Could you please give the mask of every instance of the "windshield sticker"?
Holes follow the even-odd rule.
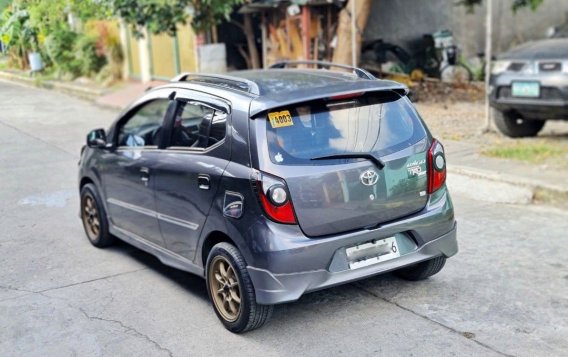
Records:
[[[278,128],[282,127],[293,126],[293,122],[292,117],[289,111],[288,110],[284,110],[284,111],[268,113],[268,117],[271,124],[272,128]]]
[[[274,157],[275,161],[279,163],[283,162],[284,160],[284,159],[281,153],[279,151]]]

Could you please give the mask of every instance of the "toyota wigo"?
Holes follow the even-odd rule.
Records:
[[[227,329],[234,332],[243,332],[260,327],[270,318],[274,305],[297,300],[305,293],[391,271],[404,279],[419,280],[436,274],[444,267],[445,259],[457,253],[456,226],[452,202],[445,184],[446,162],[443,145],[431,135],[406,95],[408,90],[398,83],[376,79],[363,69],[349,68],[352,73],[322,69],[286,68],[297,64],[285,61],[268,70],[234,72],[229,75],[182,74],[169,83],[150,90],[123,112],[109,130],[97,129],[88,134],[79,165],[81,217],[88,239],[97,247],[109,246],[117,237],[158,257],[163,263],[204,277],[214,311]],[[315,63],[328,68],[338,65]]]

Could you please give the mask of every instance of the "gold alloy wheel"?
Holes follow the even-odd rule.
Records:
[[[210,294],[217,310],[227,322],[234,322],[239,317],[241,308],[241,289],[234,269],[230,262],[225,258],[221,256],[216,256],[211,263],[208,275]]]
[[[100,221],[98,211],[95,200],[92,195],[86,194],[83,199],[82,216],[83,223],[88,236],[91,240],[95,240],[98,238],[100,231]]]

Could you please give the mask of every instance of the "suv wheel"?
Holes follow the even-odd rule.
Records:
[[[81,217],[86,234],[90,242],[95,246],[100,248],[108,246],[115,242],[115,238],[109,233],[106,212],[102,204],[94,184],[87,184],[82,187],[80,194],[81,202]]]
[[[542,120],[526,120],[513,111],[502,112],[495,110],[494,113],[494,120],[496,125],[500,132],[509,137],[531,137],[536,136],[543,127],[546,121]]]
[[[230,331],[236,333],[241,333],[261,327],[270,319],[273,311],[273,305],[257,305],[254,288],[248,273],[244,259],[236,247],[228,243],[219,243],[213,247],[208,257],[206,267],[206,274],[207,290],[216,314],[225,327]]]
[[[443,257],[444,256],[435,258],[407,267],[398,270],[393,273],[398,276],[406,280],[415,281],[423,280],[440,272],[444,266],[447,258]]]

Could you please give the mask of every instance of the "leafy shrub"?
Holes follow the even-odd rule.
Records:
[[[75,77],[80,75],[81,67],[80,61],[76,61],[74,50],[74,44],[78,36],[76,33],[65,28],[59,28],[46,37],[45,44],[46,53],[57,69],[59,75],[68,73]]]
[[[105,65],[107,61],[103,53],[100,52],[97,47],[97,37],[85,35],[80,35],[75,44],[74,48],[76,60],[79,61],[79,66],[80,74],[84,76],[91,76],[99,72]]]
[[[99,20],[91,20],[85,23],[84,29],[86,34],[97,38],[97,49],[98,53],[102,54],[106,57],[107,65],[97,77],[99,81],[109,80],[116,80],[122,78],[122,70],[124,58],[119,32],[119,27],[117,21]]]
[[[64,28],[60,28],[51,33],[45,40],[45,45],[46,51],[50,59],[57,68],[59,76],[67,74],[73,77],[86,76],[91,76],[100,71],[106,63],[106,57],[97,50],[97,37],[78,34],[70,30]]]
[[[28,61],[27,55],[29,51],[37,50],[37,35],[34,27],[30,25],[29,16],[28,11],[17,8],[7,8],[2,14],[0,32],[2,41],[7,47],[11,63],[22,69],[28,66]]]

